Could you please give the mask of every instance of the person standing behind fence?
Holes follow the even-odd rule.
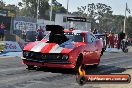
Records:
[[[26,30],[23,30],[22,33],[22,37],[26,42]]]
[[[96,29],[94,29],[93,34],[97,34],[98,32],[98,30]]]
[[[108,34],[105,30],[105,43],[107,49],[108,39]]]
[[[0,37],[3,42],[4,39],[4,34],[5,26],[2,22],[0,25]]]
[[[114,33],[110,32],[108,37],[109,41],[109,48],[112,47],[110,48],[114,48]]]
[[[43,37],[44,30],[41,28],[41,25],[39,29],[37,29],[38,35],[37,36],[37,40],[40,41]]]
[[[125,39],[126,34],[122,31],[118,34],[118,49],[122,48],[121,47],[121,42],[124,38]]]

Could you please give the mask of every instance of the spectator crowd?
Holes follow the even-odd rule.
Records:
[[[122,31],[117,34],[116,34],[113,32],[112,31],[108,32],[105,31],[104,33],[105,39],[104,37],[105,42],[105,46],[108,48],[116,48],[120,49],[122,45],[122,41],[123,43],[125,40],[125,45],[127,45],[128,41],[128,39],[125,33]],[[94,29],[93,34],[99,34],[98,31],[99,30]]]
[[[5,27],[6,27],[4,23],[1,23],[0,26],[0,38],[2,42],[4,39],[4,35]]]

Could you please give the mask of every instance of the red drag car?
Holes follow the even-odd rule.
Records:
[[[100,62],[100,58],[103,52],[102,51],[103,46],[101,40],[96,38],[91,32],[76,30],[64,30],[61,26],[57,25],[47,25],[46,28],[47,31],[51,31],[47,36],[40,41],[32,42],[26,45],[23,50],[23,63],[27,65],[29,69],[35,66],[40,67],[49,67],[68,68],[74,68],[78,67],[82,65],[91,65],[98,66],[99,62]]]

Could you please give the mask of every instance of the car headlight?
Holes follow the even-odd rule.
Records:
[[[68,59],[68,55],[63,55],[62,58],[62,60],[67,60]]]
[[[30,52],[26,51],[24,51],[23,54],[24,58],[25,57],[29,56]]]

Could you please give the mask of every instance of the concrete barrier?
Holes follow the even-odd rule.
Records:
[[[121,49],[113,48],[106,48],[106,52],[122,52],[122,50]]]
[[[22,50],[18,43],[13,41],[0,41],[0,45],[2,50],[3,50],[4,53],[4,51],[8,52],[12,51],[15,52],[22,51]]]

